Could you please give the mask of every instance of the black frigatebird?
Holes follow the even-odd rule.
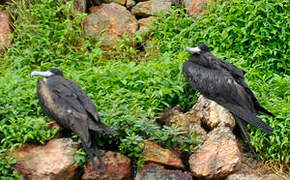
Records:
[[[51,70],[40,72],[42,71],[33,71],[30,76],[44,76],[44,78],[39,79],[37,85],[37,94],[39,101],[39,103],[44,113],[65,128],[77,133],[81,140],[82,144],[92,163],[94,169],[97,173],[98,169],[94,160],[94,156],[98,156],[97,157],[100,163],[102,169],[106,169],[93,138],[91,136],[91,132],[114,134],[118,134],[116,131],[101,122],[97,111],[95,106],[93,102],[86,94],[77,83],[74,82],[63,77],[62,71],[55,69],[49,69]]]
[[[203,44],[200,44],[193,48],[186,47],[185,50],[192,52],[188,60],[183,65],[183,74],[193,89],[200,91],[200,93],[209,99],[214,101],[230,111],[234,116],[244,136],[250,147],[251,151],[255,154],[253,147],[249,144],[250,140],[246,130],[246,122],[251,124],[266,133],[272,133],[272,128],[260,119],[256,117],[257,114],[264,113],[273,117],[275,116],[263,107],[259,102],[256,97],[247,84],[244,79],[245,71],[233,65],[214,56],[210,51],[209,47]]]

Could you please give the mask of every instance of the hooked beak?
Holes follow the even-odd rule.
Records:
[[[185,50],[193,53],[196,53],[200,54],[201,50],[199,47],[193,47],[195,48],[187,47],[186,46]]]
[[[55,74],[51,73],[53,72],[47,71],[32,71],[30,75],[32,76],[30,77],[35,76],[40,76],[49,77]]]

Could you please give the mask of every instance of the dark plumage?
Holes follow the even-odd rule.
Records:
[[[63,77],[63,73],[59,70],[55,69],[53,69],[44,72],[34,71],[31,74],[32,77],[37,75],[46,77],[38,80],[37,89],[37,94],[39,99],[39,103],[45,114],[50,117],[58,123],[65,128],[70,130],[78,134],[81,139],[83,146],[89,157],[92,162],[94,170],[97,171],[97,167],[93,159],[94,155],[98,158],[102,168],[105,169],[104,164],[98,151],[98,149],[92,139],[90,134],[94,131],[101,133],[117,134],[117,132],[100,121],[95,105],[92,101],[81,88],[78,84]]]
[[[259,113],[264,113],[273,117],[274,115],[262,107],[254,94],[246,83],[244,77],[246,72],[227,62],[221,60],[214,56],[206,45],[202,44],[194,48],[185,48],[189,51],[194,52],[184,64],[183,67],[183,71],[184,75],[193,89],[200,91],[205,97],[214,101],[229,110],[235,117],[247,140],[250,140],[245,130],[245,122],[249,123],[267,133],[272,133],[272,128],[260,119],[255,116]]]

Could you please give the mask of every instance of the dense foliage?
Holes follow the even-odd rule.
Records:
[[[0,178],[16,176],[11,173],[11,165],[16,162],[7,155],[8,149],[19,146],[25,143],[44,143],[56,133],[57,129],[46,129],[46,124],[50,119],[45,116],[39,106],[35,91],[37,78],[30,79],[29,75],[32,69],[40,69],[45,70],[54,67],[63,70],[66,77],[79,83],[93,100],[98,108],[102,120],[122,133],[117,141],[119,149],[131,157],[140,157],[139,143],[144,139],[150,139],[164,146],[177,146],[185,150],[192,150],[196,144],[196,138],[189,136],[181,136],[182,132],[168,127],[161,127],[156,124],[159,114],[164,108],[179,104],[187,109],[194,104],[197,94],[191,90],[182,75],[181,70],[182,64],[189,55],[183,50],[185,46],[193,46],[198,43],[205,43],[213,48],[213,53],[223,59],[231,62],[247,71],[247,81],[265,107],[276,115],[276,118],[259,116],[274,128],[274,134],[269,136],[250,126],[253,144],[264,159],[289,163],[289,141],[287,135],[289,131],[289,88],[290,84],[289,73],[289,25],[288,2],[281,0],[276,1],[264,0],[236,0],[209,4],[209,10],[199,17],[190,17],[180,9],[173,10],[158,20],[151,35],[153,39],[152,46],[160,49],[161,55],[149,54],[143,57],[145,61],[141,61],[137,56],[138,52],[128,40],[120,42],[120,48],[112,52],[113,56],[102,50],[96,40],[84,39],[81,24],[84,15],[72,11],[72,0],[65,3],[61,0],[31,0],[27,9],[25,3],[18,2],[6,7],[13,16],[14,23],[13,44],[0,59]],[[99,146],[109,146],[117,142],[114,136],[99,137]],[[141,43],[146,41],[139,36],[134,41]],[[76,161],[80,162],[86,159],[81,157]]]

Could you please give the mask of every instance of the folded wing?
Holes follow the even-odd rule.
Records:
[[[186,61],[183,66],[183,71],[184,75],[189,82],[192,88],[201,92],[201,94],[214,101],[226,108],[232,113],[247,122],[259,128],[263,131],[267,133],[272,132],[272,128],[265,123],[261,120],[256,117],[256,111],[254,106],[254,102],[252,101],[251,97],[248,93],[243,86],[239,85],[232,76],[230,72],[225,71],[221,71],[218,69],[213,69],[205,67],[190,61]]]

